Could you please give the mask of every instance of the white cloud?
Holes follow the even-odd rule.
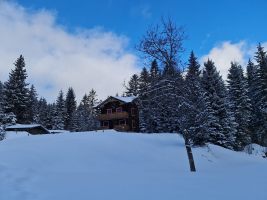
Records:
[[[124,80],[137,71],[137,57],[126,51],[128,41],[126,37],[119,36],[111,32],[104,31],[99,28],[87,30],[81,30],[76,33],[70,33],[55,22],[56,18],[52,12],[44,10],[34,11],[27,10],[21,6],[16,4],[0,0],[0,80],[4,81],[7,79],[9,71],[14,68],[13,63],[21,53],[25,58],[29,79],[29,82],[35,85],[40,95],[45,97],[49,100],[54,100],[60,89],[66,90],[71,85],[76,92],[77,97],[81,98],[83,94],[93,88],[97,91],[99,97],[104,98],[108,95],[113,95],[117,92],[122,92],[122,84]]]
[[[230,64],[233,60],[233,62],[237,62],[242,65],[245,65],[246,61],[247,49],[246,51],[247,46],[245,42],[242,41],[238,43],[232,43],[228,41],[226,41],[221,43],[213,48],[211,50],[208,54],[202,57],[201,60],[202,63],[208,60],[209,59],[213,60],[217,68],[220,72],[224,79],[227,77],[228,69],[230,68]]]
[[[200,60],[202,64],[209,59],[213,60],[217,68],[220,72],[223,78],[226,80],[231,61],[232,62],[237,62],[243,66],[244,67],[245,67],[249,58],[254,59],[254,55],[257,49],[257,47],[256,49],[257,44],[249,44],[249,43],[245,41],[241,41],[236,43],[233,43],[229,41],[224,41],[213,47],[207,55],[202,56]],[[262,46],[267,50],[267,42],[262,42]]]

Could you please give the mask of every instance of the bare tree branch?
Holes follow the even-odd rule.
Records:
[[[176,25],[170,18],[166,19],[162,18],[160,25],[152,26],[148,29],[146,33],[140,41],[140,43],[135,48],[143,54],[145,58],[156,59],[166,66],[170,66],[174,65],[177,66],[180,61],[180,55],[184,50],[183,46],[183,42],[186,38],[184,28],[180,26],[180,27],[176,26]]]

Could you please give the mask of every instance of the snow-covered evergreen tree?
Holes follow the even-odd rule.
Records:
[[[0,113],[0,140],[3,140],[5,137],[5,127],[9,126],[10,125],[14,125],[16,122],[16,116],[12,113],[3,113],[1,110]]]
[[[96,111],[94,108],[98,101],[96,93],[96,91],[92,89],[87,96],[86,94],[85,94],[77,109],[75,113],[74,122],[73,126],[74,126],[77,131],[86,131],[97,130],[98,126],[99,128],[99,123],[97,119],[96,118]]]
[[[61,89],[57,98],[53,113],[53,125],[52,129],[57,130],[63,130],[64,128],[66,117],[66,110],[64,96],[63,92]]]
[[[209,134],[209,142],[216,144],[223,146],[227,148],[233,148],[235,144],[236,126],[234,119],[233,113],[230,112],[229,105],[230,104],[227,98],[225,85],[221,77],[214,64],[210,59],[204,65],[203,75],[202,80],[202,84],[208,104],[210,111],[213,115],[215,119],[211,125],[216,130],[211,134]]]
[[[75,94],[73,88],[70,87],[68,90],[67,94],[66,95],[65,108],[66,106],[66,112],[65,129],[68,130],[73,130],[74,128],[73,126],[72,128],[73,122],[74,112],[76,111],[77,103],[75,98]]]
[[[3,113],[4,112],[3,103],[3,93],[4,87],[1,81],[0,82],[0,113]]]
[[[160,72],[157,61],[158,60],[154,59],[151,64],[150,71],[150,81],[152,84],[157,81],[159,80],[160,76]]]
[[[249,127],[251,134],[251,138],[253,143],[260,143],[260,135],[258,135],[258,130],[260,126],[260,123],[261,119],[259,119],[260,111],[259,100],[260,93],[259,95],[260,88],[260,84],[259,79],[260,81],[259,74],[259,69],[258,71],[256,64],[255,66],[251,60],[249,60],[247,66],[247,75],[248,91],[248,95],[251,101],[251,117],[252,119],[249,125]]]
[[[44,122],[45,126],[47,129],[51,129],[50,130],[55,128],[54,123],[55,116],[56,104],[54,103],[52,104],[47,104],[46,111],[45,109]]]
[[[257,69],[257,76],[254,78],[256,79],[257,99],[256,105],[258,109],[257,118],[258,116],[258,126],[257,130],[255,130],[260,144],[266,144],[267,142],[267,54],[263,47],[262,47],[260,43],[257,48],[257,53],[256,51],[255,57]]]
[[[149,73],[145,67],[144,67],[141,72],[139,78],[139,93],[147,91],[148,87],[149,87],[150,81]]]
[[[8,81],[4,83],[4,107],[5,113],[13,113],[16,115],[18,123],[24,123],[28,122],[27,113],[27,108],[29,99],[29,95],[27,94],[29,93],[28,84],[26,81],[27,76],[26,72],[24,59],[22,55],[20,55],[20,56],[16,61],[14,65],[15,65],[15,69],[10,72]]]
[[[181,121],[179,126],[181,130],[191,142],[195,145],[204,145],[208,140],[209,134],[214,135],[214,129],[212,125],[215,119],[209,107],[207,98],[205,98],[205,93],[202,87],[200,73],[201,75],[200,66],[197,59],[192,51],[188,63],[188,71],[186,75],[184,88],[183,93],[183,103],[179,107],[179,113],[182,113],[179,117]]]
[[[139,85],[139,78],[137,74],[133,74],[128,83],[129,84],[125,86],[126,90],[125,92],[126,96],[136,96],[138,95]]]
[[[230,102],[230,108],[235,117],[235,121],[237,125],[237,129],[235,149],[239,150],[243,150],[244,147],[250,143],[251,143],[251,138],[249,130],[249,125],[251,121],[251,107],[250,100],[248,96],[248,89],[247,82],[243,74],[243,70],[241,66],[239,64],[235,63],[231,63],[231,66],[229,70],[228,78],[227,83],[228,81],[228,95]]]
[[[27,107],[27,113],[28,117],[27,117],[29,121],[27,122],[30,123],[37,123],[38,119],[37,120],[38,116],[38,112],[39,114],[38,107],[38,96],[35,88],[34,85],[31,85],[31,87],[29,91],[29,99]]]

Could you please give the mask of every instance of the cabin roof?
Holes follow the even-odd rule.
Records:
[[[94,107],[96,108],[101,107],[103,105],[109,101],[107,100],[110,100],[112,98],[120,101],[124,103],[130,103],[138,97],[134,96],[126,97],[113,96],[109,96],[108,98],[103,101],[99,104]]]
[[[45,133],[50,133],[49,130],[46,129],[46,128],[39,124],[15,124],[17,125],[12,125],[5,128],[6,131],[25,131],[25,130],[31,133],[30,130],[37,128],[44,131],[42,132]]]
[[[117,99],[126,103],[129,103],[133,101],[136,97],[135,96],[125,97],[113,96],[109,96],[116,99]]]

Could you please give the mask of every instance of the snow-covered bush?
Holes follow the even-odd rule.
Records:
[[[16,116],[12,113],[6,113],[8,114],[4,113],[6,114],[1,113],[0,116],[0,140],[3,140],[5,137],[5,127],[11,125],[15,124],[16,122]]]

